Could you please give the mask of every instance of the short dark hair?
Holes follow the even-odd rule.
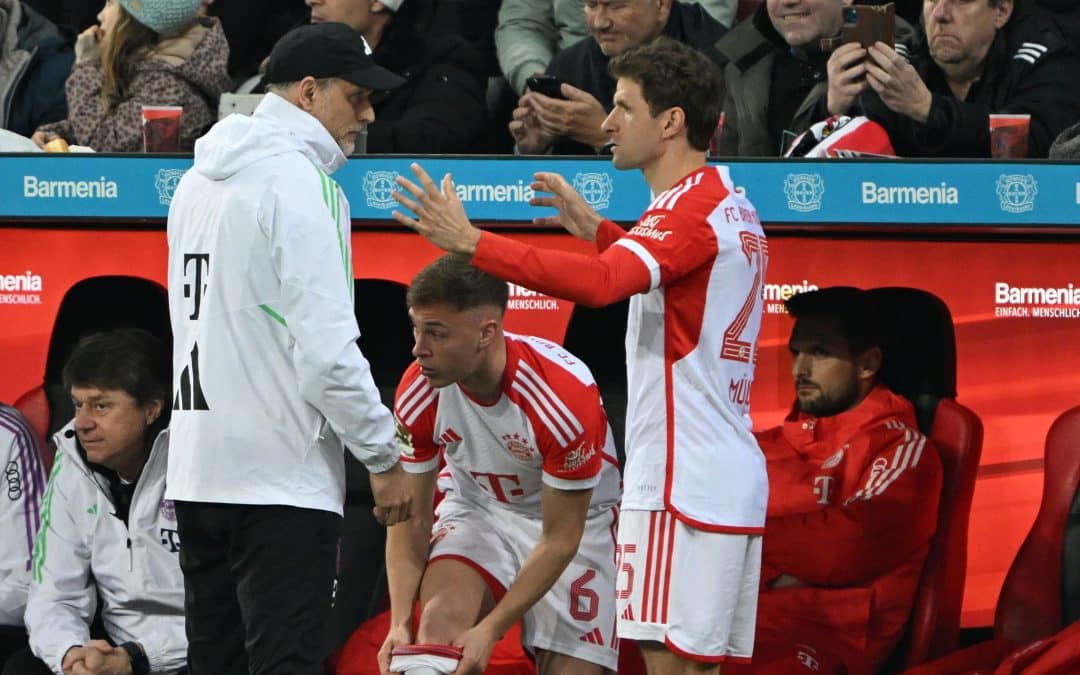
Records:
[[[609,72],[613,78],[627,78],[641,85],[643,96],[653,117],[670,108],[677,107],[682,109],[686,117],[688,143],[697,150],[706,151],[718,124],[724,97],[724,86],[721,72],[718,66],[698,50],[665,36],[660,36],[647,43],[627,50],[610,61]]]
[[[167,425],[170,410],[171,368],[171,356],[157,337],[142,329],[124,328],[95,333],[83,338],[76,344],[63,369],[63,381],[66,389],[73,387],[93,387],[121,390],[132,396],[139,405],[145,405],[159,399],[163,403],[161,415],[158,419],[161,428]]]
[[[885,317],[871,295],[866,291],[855,287],[835,286],[796,294],[784,301],[786,309],[795,319],[817,317],[824,317],[832,320],[848,343],[850,351],[854,356],[874,347],[884,350],[887,342]]]
[[[409,307],[426,307],[438,304],[448,304],[460,311],[482,306],[494,306],[504,313],[507,305],[509,290],[507,283],[471,265],[469,256],[462,254],[448,254],[439,258],[422,269],[414,278],[406,294],[406,302]]]

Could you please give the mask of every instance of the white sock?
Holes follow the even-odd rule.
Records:
[[[461,656],[461,649],[447,645],[423,644],[416,644],[408,646],[394,648],[391,654],[390,672],[399,672],[408,675],[447,675],[457,669]]]

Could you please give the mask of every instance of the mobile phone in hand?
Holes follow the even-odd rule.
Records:
[[[561,82],[557,77],[549,75],[538,75],[527,78],[526,83],[528,89],[552,98],[561,99],[567,98],[561,92]]]

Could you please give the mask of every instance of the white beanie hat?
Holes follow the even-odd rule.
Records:
[[[202,0],[118,0],[119,4],[137,21],[162,36],[171,36],[181,32],[196,18]]]

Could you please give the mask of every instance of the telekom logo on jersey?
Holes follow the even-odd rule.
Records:
[[[666,217],[666,214],[654,214],[643,219],[629,231],[629,235],[634,236],[661,241],[665,239],[674,232],[670,231],[661,231],[657,229]]]

